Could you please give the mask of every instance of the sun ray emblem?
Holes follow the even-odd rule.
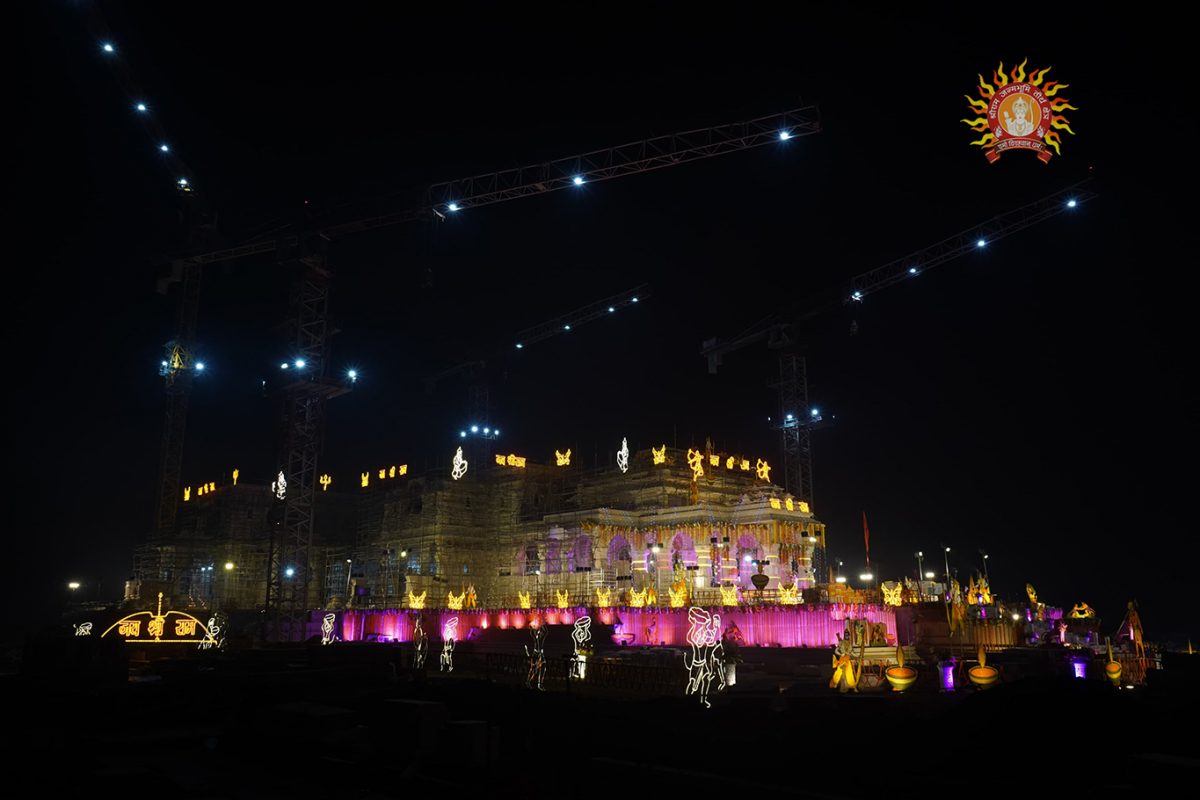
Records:
[[[1027,58],[1006,74],[1002,61],[993,73],[990,82],[979,74],[978,97],[964,96],[974,117],[960,120],[982,136],[969,143],[982,148],[990,164],[996,162],[1002,153],[1010,149],[1027,149],[1035,151],[1042,162],[1047,163],[1055,153],[1061,155],[1062,130],[1074,136],[1069,120],[1060,112],[1078,109],[1058,93],[1070,85],[1054,80],[1045,80],[1051,66],[1026,73]]]

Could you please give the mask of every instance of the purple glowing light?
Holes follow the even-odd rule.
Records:
[[[1086,679],[1086,662],[1077,660],[1072,662],[1074,677],[1078,679]]]
[[[952,663],[941,667],[942,689],[945,691],[951,692],[955,690],[954,681],[954,667]]]

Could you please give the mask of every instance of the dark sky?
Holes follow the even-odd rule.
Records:
[[[779,457],[766,417],[776,414],[773,356],[762,345],[730,356],[720,375],[708,376],[699,343],[844,285],[849,277],[1091,174],[1104,195],[1090,205],[819,320],[808,339],[810,396],[838,422],[815,435],[816,514],[828,524],[832,553],[857,574],[863,563],[861,511],[869,513],[876,570],[889,578],[915,569],[911,553],[950,544],[959,573],[978,567],[982,547],[999,590],[1015,598],[1028,580],[1054,605],[1088,600],[1114,628],[1129,597],[1139,598],[1150,637],[1196,633],[1183,592],[1196,562],[1190,519],[1196,404],[1183,388],[1192,370],[1186,235],[1194,218],[1190,96],[1183,88],[1182,33],[1055,10],[1022,16],[989,8],[986,20],[894,12],[759,12],[738,20],[641,11],[530,15],[457,6],[440,17],[416,17],[408,6],[288,12],[220,3],[101,5],[55,2],[25,8],[23,102],[9,109],[23,129],[15,204],[20,247],[10,255],[10,420],[15,600],[49,609],[70,577],[102,583],[102,595],[119,594],[132,547],[152,526],[163,403],[157,367],[176,303],[153,292],[159,263],[183,241],[174,182],[184,168],[229,239],[370,197],[377,207],[407,208],[429,183],[817,103],[824,119],[822,134],[711,160],[335,242],[334,363],[363,373],[356,392],[332,404],[324,466],[345,484],[373,464],[445,462],[465,417],[466,386],[449,380],[433,397],[423,393],[422,377],[472,357],[489,360],[495,421],[511,449],[541,460],[560,446],[605,463],[624,435],[634,445],[703,443]],[[275,403],[259,390],[286,354],[272,332],[285,315],[289,274],[263,257],[215,267],[206,272],[198,349],[210,368],[195,391],[184,473],[191,482],[214,480],[237,465],[246,480],[266,481],[276,457]],[[1072,135],[1048,166],[1021,152],[988,165],[961,121],[977,73],[1027,57],[1070,85]],[[654,286],[652,301],[517,354],[511,347],[514,331],[645,281]],[[179,160],[159,154],[93,34],[100,16]]]

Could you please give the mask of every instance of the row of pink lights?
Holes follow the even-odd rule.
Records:
[[[342,637],[344,641],[376,640],[403,642],[411,641],[415,616],[421,613],[423,630],[430,639],[438,640],[447,620],[458,617],[458,639],[467,639],[471,627],[483,632],[493,627],[519,629],[544,625],[572,625],[577,617],[590,614],[599,625],[613,625],[617,633],[630,645],[639,646],[648,644],[685,645],[689,624],[686,608],[606,608],[588,609],[579,607],[566,609],[550,608],[523,610],[415,610],[347,611],[342,616]],[[833,604],[816,606],[751,608],[713,607],[710,612],[721,616],[723,629],[732,622],[738,627],[747,645],[794,647],[825,647],[836,644],[848,618],[864,618],[873,623],[885,623],[889,636],[896,636],[895,614],[891,608],[874,605]]]

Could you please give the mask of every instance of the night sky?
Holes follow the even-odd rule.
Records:
[[[185,245],[175,181],[182,171],[217,214],[226,242],[304,217],[343,218],[361,208],[410,208],[430,183],[550,159],[660,134],[757,117],[814,102],[822,109],[823,133],[733,155],[339,240],[333,247],[334,365],[362,373],[355,392],[332,403],[323,466],[348,490],[358,471],[386,463],[447,466],[466,413],[466,384],[450,379],[426,395],[422,378],[467,359],[486,359],[504,448],[543,461],[568,445],[589,465],[610,463],[623,435],[635,449],[665,442],[762,454],[777,462],[775,355],[761,344],[730,355],[714,377],[698,353],[703,338],[732,335],[768,313],[809,306],[859,273],[1091,174],[1103,195],[1093,203],[848,308],[837,305],[806,329],[811,399],[837,423],[815,434],[815,513],[827,524],[831,553],[855,576],[863,567],[861,512],[870,516],[872,565],[885,578],[914,573],[913,551],[949,544],[960,576],[979,567],[983,548],[997,589],[1017,599],[1028,580],[1051,605],[1088,601],[1114,630],[1129,598],[1138,597],[1150,639],[1197,634],[1186,593],[1196,561],[1191,512],[1196,403],[1183,389],[1194,364],[1188,294],[1194,171],[1182,33],[1077,17],[1061,7],[980,9],[979,20],[858,11],[827,16],[763,10],[741,20],[639,11],[530,15],[458,6],[437,17],[330,6],[312,14],[223,3],[99,5],[122,59],[182,162],[160,154],[100,50],[88,4],[51,2],[25,8],[23,101],[9,106],[22,128],[15,207],[19,247],[9,254],[10,525],[14,601],[47,618],[73,578],[114,599],[153,520],[162,419],[161,346],[171,335],[177,298],[154,293],[163,258]],[[197,347],[209,370],[195,386],[184,481],[220,480],[236,465],[247,483],[268,481],[276,459],[276,401],[261,392],[288,354],[274,330],[286,318],[289,273],[264,256],[207,269]],[[989,166],[962,120],[977,74],[1024,59],[1070,85],[1073,130],[1050,165],[1017,151]],[[654,286],[651,301],[517,353],[515,331],[644,282]]]

